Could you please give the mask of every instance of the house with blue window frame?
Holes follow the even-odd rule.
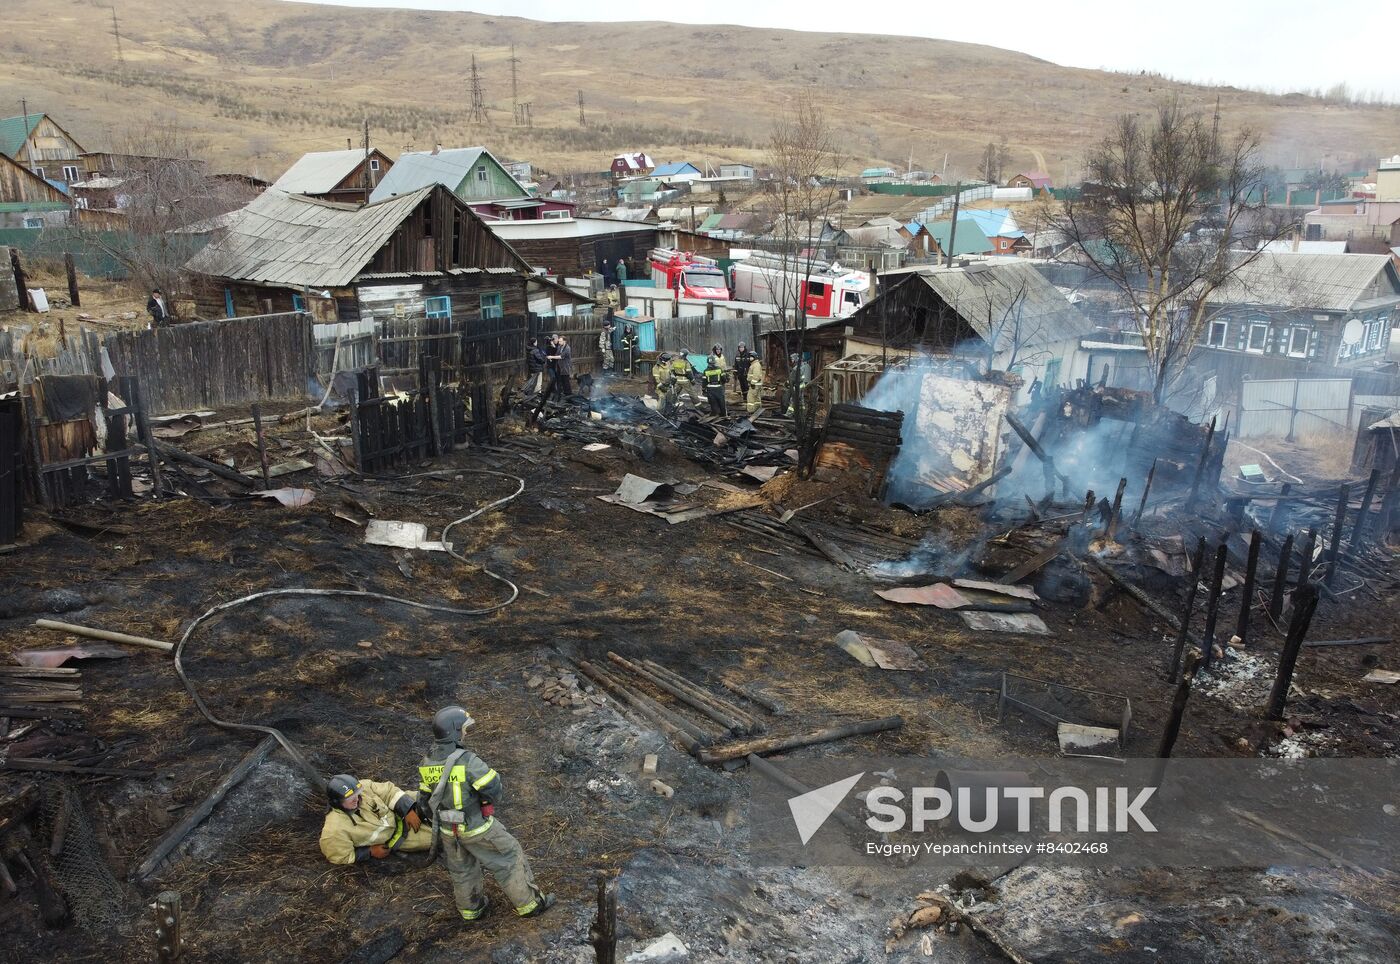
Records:
[[[1400,318],[1400,278],[1394,260],[1385,255],[1285,253],[1264,253],[1241,267],[1229,282],[1211,295],[1199,348],[1209,353],[1236,356],[1232,368],[1261,377],[1282,377],[1311,365],[1347,368],[1369,368],[1386,361],[1392,329]]]

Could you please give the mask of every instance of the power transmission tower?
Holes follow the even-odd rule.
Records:
[[[474,53],[471,59],[470,75],[471,111],[469,116],[468,123],[473,125],[478,124],[490,124],[484,101],[484,95]]]
[[[579,88],[578,96],[579,122],[580,126],[586,126],[586,121],[584,109],[584,102],[583,91]]]
[[[112,28],[116,44],[117,59],[119,64],[124,64],[124,58],[122,49],[116,10],[114,4],[111,9],[113,27]]]
[[[514,122],[516,126],[522,125],[522,106],[519,100],[518,92],[517,66],[519,61],[515,53],[515,45],[511,44],[511,55],[509,59],[511,73],[511,86]]]
[[[525,125],[529,129],[533,129],[533,120],[531,110],[532,106],[532,102],[523,102],[520,106]]]

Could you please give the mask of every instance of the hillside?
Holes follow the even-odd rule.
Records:
[[[343,147],[368,117],[374,142],[392,155],[410,145],[487,143],[499,156],[528,158],[552,171],[601,170],[615,152],[646,149],[661,159],[761,161],[769,126],[797,91],[812,86],[825,98],[850,171],[875,163],[926,167],[971,176],[982,144],[1005,138],[1017,169],[1041,167],[1061,181],[1113,114],[1148,107],[1169,91],[1203,107],[1220,101],[1227,125],[1247,124],[1263,132],[1271,159],[1283,165],[1314,163],[1324,155],[1365,164],[1400,149],[1400,108],[1329,106],[1301,95],[1275,96],[1066,67],[993,47],[926,39],[813,33],[719,26],[552,23],[461,13],[379,10],[257,0],[117,0],[123,62],[118,63],[108,0],[6,0],[0,43],[0,113],[18,113],[20,100],[56,115],[89,147],[102,147],[142,118],[170,114],[207,136],[217,166],[275,176],[303,150]],[[513,127],[509,57],[514,43],[521,101],[532,102],[533,130]],[[491,124],[469,126],[471,55],[478,63]],[[584,101],[585,125],[579,125],[579,91]]]

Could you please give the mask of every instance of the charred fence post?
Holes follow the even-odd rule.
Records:
[[[157,896],[154,903],[150,905],[154,913],[156,944],[156,959],[159,964],[168,964],[179,959],[181,952],[180,917],[180,898],[177,891],[162,891]]]
[[[1266,529],[1270,534],[1279,530],[1283,515],[1286,511],[1286,498],[1291,491],[1291,483],[1286,482],[1280,487],[1279,497],[1275,502],[1266,525]]]
[[[1105,541],[1112,543],[1115,539],[1120,517],[1123,497],[1128,481],[1126,477],[1121,477],[1117,487],[1104,533]]]
[[[1205,537],[1200,537],[1187,575],[1189,580],[1186,602],[1172,656],[1168,677],[1168,682],[1176,682],[1178,669],[1189,633],[1189,627],[1197,593],[1205,556],[1206,541]]]
[[[1228,546],[1223,541],[1216,549],[1215,565],[1208,597],[1206,623],[1202,638],[1202,669],[1209,670],[1213,662],[1214,638],[1217,621],[1224,574],[1228,555]]]
[[[1186,706],[1189,698],[1191,686],[1199,666],[1199,658],[1193,653],[1188,659],[1174,695],[1168,718],[1160,740],[1156,755],[1160,759],[1166,759],[1170,757],[1179,733]]]
[[[1254,600],[1254,591],[1262,538],[1262,533],[1257,528],[1252,532],[1249,546],[1245,578],[1235,633],[1240,641],[1241,648],[1247,648],[1249,624]]]
[[[1290,564],[1294,537],[1293,533],[1289,533],[1285,539],[1280,550],[1276,572],[1270,597],[1268,612],[1270,616],[1275,622],[1281,617],[1284,597],[1287,590],[1287,580]]]
[[[1129,527],[1135,529],[1140,525],[1152,487],[1159,459],[1154,458],[1145,482],[1144,489],[1136,512]]]
[[[1318,601],[1318,589],[1314,583],[1307,583],[1295,593],[1292,618],[1287,636],[1281,653],[1278,671],[1267,705],[1267,717],[1273,720],[1282,720],[1288,694],[1297,660]]]
[[[261,415],[261,409],[259,403],[253,403],[251,409],[263,485],[264,491],[271,488],[270,482],[269,466]]]
[[[606,872],[599,872],[597,879],[597,912],[593,922],[589,929],[589,939],[594,948],[597,964],[615,964],[616,960],[617,927],[616,923],[617,901],[617,876]]]
[[[1216,428],[1216,418],[1212,416],[1190,490],[1186,503],[1187,507],[1194,506],[1197,500],[1199,489],[1210,455]]]
[[[1337,564],[1340,556],[1345,515],[1349,503],[1350,483],[1342,483],[1339,488],[1330,548],[1328,555],[1328,562],[1325,574],[1325,585],[1330,588],[1334,581]]]
[[[74,259],[71,252],[66,252],[63,257],[70,305],[76,308],[81,306],[80,296]]]
[[[1349,553],[1355,553],[1360,548],[1367,525],[1371,505],[1379,480],[1380,472],[1379,468],[1372,468],[1362,499],[1356,522],[1353,528],[1349,544]]]
[[[1310,581],[1318,533],[1316,529],[1309,529],[1304,540],[1301,553],[1300,568],[1295,585],[1295,595]]]

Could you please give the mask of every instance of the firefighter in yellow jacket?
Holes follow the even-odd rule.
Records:
[[[517,916],[534,917],[553,906],[554,896],[539,891],[522,847],[493,814],[502,792],[499,774],[463,745],[466,730],[475,722],[462,706],[450,706],[439,711],[433,719],[434,742],[420,763],[419,805],[425,802],[440,842],[440,855],[451,879],[456,903],[464,921],[479,920],[489,903],[484,892],[483,871],[490,874],[514,906]]]
[[[414,810],[415,796],[390,782],[362,781],[351,775],[341,774],[329,778],[326,787],[329,809],[324,821],[319,843],[321,851],[331,863],[346,865],[371,859],[382,859],[397,851],[411,852],[429,850],[432,838],[430,830],[421,826],[420,816]]]
[[[764,373],[762,365],[757,355],[750,354],[748,366],[745,376],[746,386],[746,410],[751,415],[756,415],[762,408],[762,393],[764,378]]]

